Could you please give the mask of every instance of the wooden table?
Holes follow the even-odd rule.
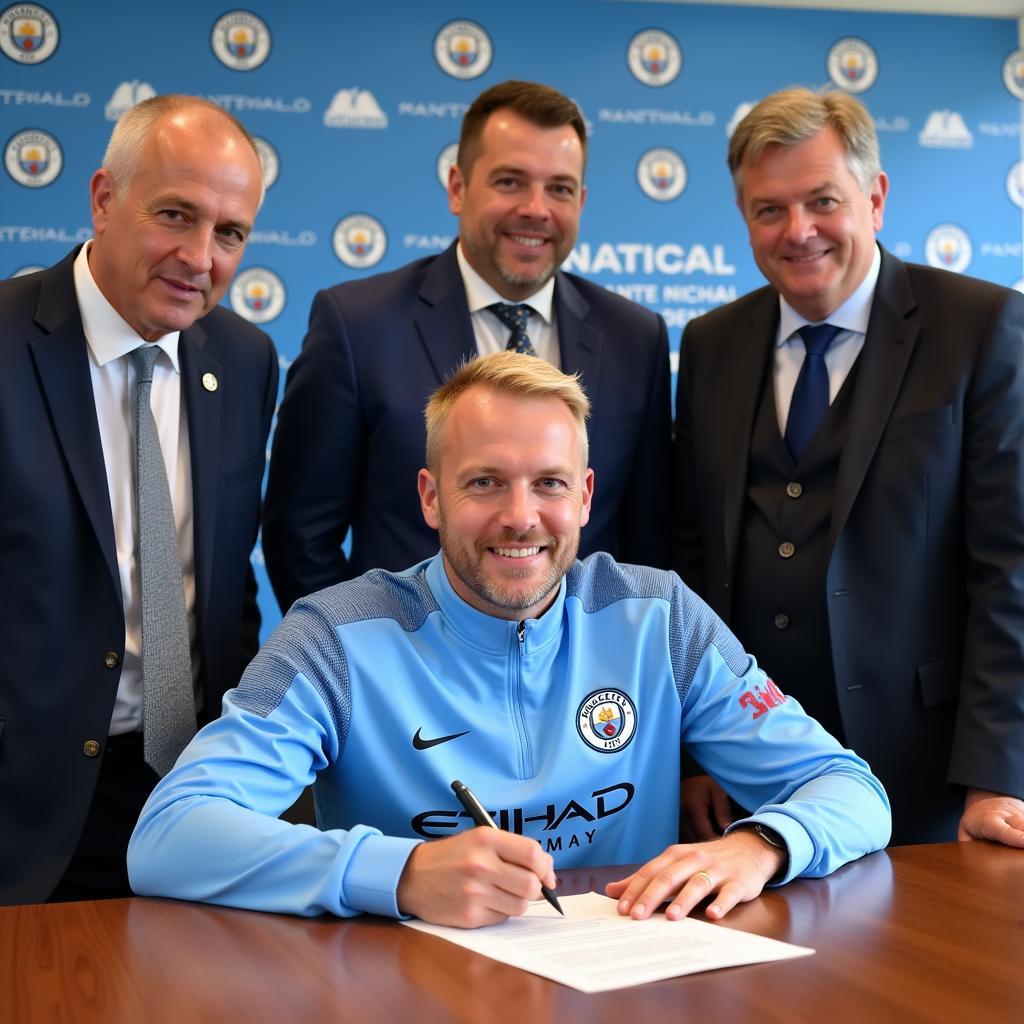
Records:
[[[797,882],[736,909],[722,924],[817,948],[817,955],[785,962],[727,969],[599,995],[585,995],[382,919],[305,919],[146,899],[0,908],[0,1022],[15,1024],[58,1021],[146,1022],[378,1021],[439,1022],[615,1022],[806,1022],[876,1024],[892,1022],[1024,1022],[1024,851],[975,843],[897,848],[862,859],[824,880]],[[612,868],[563,872],[559,892],[585,892],[620,874]]]

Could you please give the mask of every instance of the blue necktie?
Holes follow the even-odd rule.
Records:
[[[518,304],[496,303],[486,307],[491,311],[510,329],[511,333],[506,347],[507,351],[514,351],[520,354],[536,356],[536,353],[530,341],[527,331],[527,325],[531,311],[531,306],[524,304]]]
[[[785,442],[795,460],[799,462],[806,450],[829,404],[829,380],[824,355],[842,329],[834,325],[825,323],[812,326],[808,325],[798,330],[806,348],[806,355],[793,392],[785,433]]]

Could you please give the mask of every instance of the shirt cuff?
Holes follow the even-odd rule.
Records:
[[[403,919],[409,917],[400,912],[397,903],[397,885],[411,852],[422,840],[371,834],[361,841],[349,861],[342,880],[342,903],[357,911]]]
[[[728,835],[739,826],[759,823],[777,832],[787,847],[788,859],[784,874],[770,883],[773,887],[785,884],[801,874],[811,862],[815,850],[810,836],[802,824],[790,816],[776,812],[766,811],[731,824],[724,834]]]

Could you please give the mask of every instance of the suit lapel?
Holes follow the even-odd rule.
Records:
[[[721,339],[719,356],[722,372],[716,378],[726,383],[728,390],[720,396],[720,464],[724,467],[722,500],[726,579],[732,579],[741,527],[752,432],[773,349],[778,320],[778,296],[772,289],[765,289],[761,300],[731,337]]]
[[[205,620],[211,579],[221,465],[221,436],[222,388],[233,386],[232,382],[223,378],[222,366],[206,350],[206,333],[200,321],[182,333],[179,340],[181,371],[182,401],[187,414],[193,495],[193,540],[195,556],[196,593],[200,611],[200,621]]]
[[[89,366],[89,357],[73,282],[73,263],[77,250],[43,275],[35,321],[50,334],[32,339],[30,350],[62,451],[118,593],[120,585],[107,480]]]
[[[908,317],[916,305],[905,266],[883,250],[882,261],[865,342],[859,358],[858,376],[852,399],[848,430],[837,474],[829,539],[830,552],[845,523],[888,422],[918,336],[919,326]]]
[[[558,273],[555,280],[554,301],[554,316],[557,324],[558,340],[562,371],[568,373],[580,373],[584,384],[592,403],[599,404],[600,398],[597,391],[601,377],[600,372],[602,335],[600,331],[588,323],[589,305],[568,277],[562,273]]]
[[[419,291],[419,305],[414,315],[414,322],[434,370],[438,384],[442,383],[454,367],[478,354],[465,295],[465,289],[458,267],[454,245],[436,258],[430,266]]]

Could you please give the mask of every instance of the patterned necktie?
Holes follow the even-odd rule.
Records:
[[[189,638],[177,535],[166,470],[150,399],[154,364],[160,348],[147,342],[130,353],[136,372],[135,402],[137,546],[139,568],[142,642],[144,759],[161,776],[165,776],[196,731],[196,721]]]
[[[829,379],[824,357],[826,352],[842,329],[831,324],[826,323],[813,326],[805,326],[798,331],[807,351],[793,393],[785,433],[785,441],[794,459],[799,462],[806,450],[829,404]]]
[[[532,311],[530,306],[523,304],[496,303],[487,307],[509,328],[511,332],[506,349],[520,354],[536,356],[536,353],[530,341],[527,331],[527,324]]]

